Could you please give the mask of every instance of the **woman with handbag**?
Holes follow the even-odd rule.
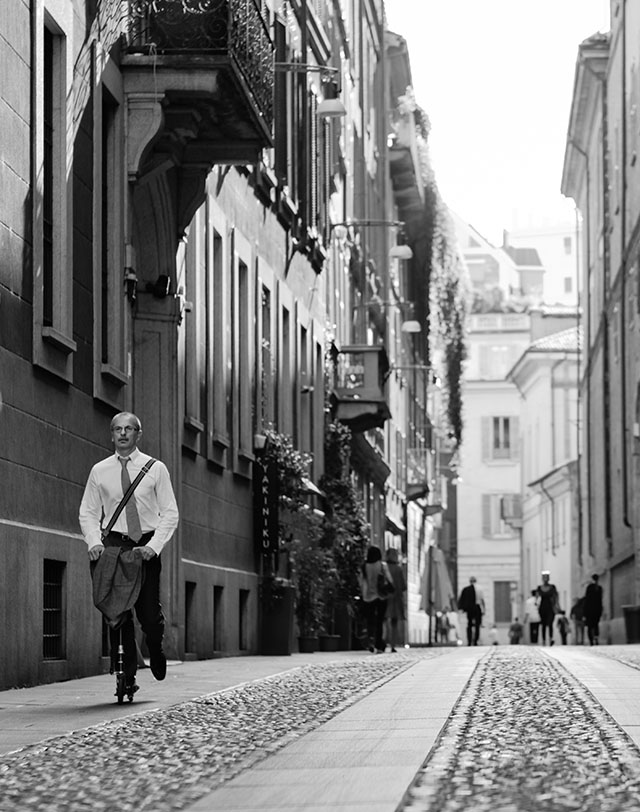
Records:
[[[368,647],[370,652],[383,653],[386,647],[382,634],[387,604],[387,597],[395,590],[387,566],[382,560],[382,554],[380,548],[376,546],[370,546],[367,552],[366,561],[362,564],[361,575],[361,590],[367,627]]]
[[[402,567],[398,560],[398,550],[390,547],[386,552],[386,562],[388,571],[395,588],[387,599],[386,618],[388,624],[389,640],[392,654],[396,652],[396,646],[404,641],[399,638],[399,625],[403,624],[403,636],[404,638],[405,604],[406,581]]]

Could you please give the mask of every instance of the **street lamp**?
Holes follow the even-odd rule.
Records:
[[[338,97],[339,89],[335,76],[338,72],[337,68],[309,63],[293,62],[275,62],[274,67],[277,72],[298,73],[318,72],[320,74],[323,99],[317,106],[316,115],[321,118],[338,118],[346,116],[346,109]]]
[[[407,260],[413,258],[413,252],[409,245],[405,243],[405,236],[404,232],[405,222],[403,221],[368,219],[355,219],[330,224],[331,231],[339,227],[350,228],[383,227],[394,228],[399,230],[398,243],[389,250],[389,258],[394,258],[403,260]]]
[[[353,306],[354,310],[370,307],[396,307],[401,308],[408,305],[412,310],[414,306],[412,302],[407,302],[403,300],[393,301],[384,301],[374,298],[370,300]],[[419,322],[414,319],[408,319],[403,321],[400,330],[405,333],[410,333],[414,334],[422,332],[422,328]]]

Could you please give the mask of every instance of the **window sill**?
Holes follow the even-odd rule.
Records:
[[[69,355],[77,350],[77,343],[59,331],[55,328],[50,326],[42,326],[42,337],[43,341],[52,346],[66,355]]]
[[[118,368],[110,364],[105,364],[103,363],[100,368],[101,376],[111,383],[114,383],[119,386],[124,386],[129,383],[129,379],[128,375]]]

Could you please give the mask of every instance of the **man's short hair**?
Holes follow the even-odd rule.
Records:
[[[123,417],[127,417],[131,418],[136,425],[139,431],[141,431],[142,427],[140,419],[132,412],[122,411],[113,416],[110,425],[110,429],[112,430],[115,422],[118,418]]]

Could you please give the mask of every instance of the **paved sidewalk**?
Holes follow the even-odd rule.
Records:
[[[368,812],[394,812],[408,787],[440,733],[477,663],[487,650],[476,647],[446,650],[442,656],[419,661],[412,667],[298,741],[290,744],[186,809],[190,812],[210,812],[214,810],[257,812],[261,810],[304,810],[308,812],[346,812],[359,809]]]
[[[141,689],[133,703],[115,704],[113,677],[108,675],[0,693],[0,812],[175,812],[253,812],[274,810],[308,812],[433,812],[528,811],[531,798],[554,800],[549,809],[588,812],[637,812],[640,804],[640,740],[640,646],[438,648],[375,656],[365,652],[318,653],[285,657],[245,657],[170,664],[165,682],[157,683],[146,668],[139,675]],[[572,779],[587,793],[598,791],[598,798],[577,797]],[[498,783],[513,769],[515,787]],[[439,807],[445,787],[448,806]],[[568,772],[576,758],[578,774]]]
[[[598,647],[597,651],[582,647],[561,646],[548,649],[547,653],[559,662],[580,682],[584,685],[601,705],[630,737],[640,748],[640,671],[619,662],[607,655],[607,647]],[[639,646],[627,646],[627,651],[638,651]]]
[[[190,662],[169,661],[166,680],[162,682],[156,682],[148,668],[138,671],[138,681],[141,687],[132,703],[117,704],[114,696],[115,678],[109,674],[27,688],[0,691],[0,755],[53,737],[153,710],[166,709],[181,702],[315,663],[338,661],[358,660],[371,655],[361,652],[316,653],[306,655],[232,657]]]

